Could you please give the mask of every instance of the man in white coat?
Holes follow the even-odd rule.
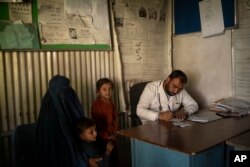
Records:
[[[189,94],[184,88],[184,86],[187,82],[187,78],[185,73],[180,70],[174,70],[164,81],[157,81],[149,82],[144,89],[137,106],[137,114],[141,120],[143,124],[148,123],[146,122],[153,121],[162,120],[169,121],[174,118],[181,119],[185,119],[189,115],[190,115],[198,110],[198,104]]]

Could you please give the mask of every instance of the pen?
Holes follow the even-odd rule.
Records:
[[[168,108],[170,112],[172,112],[169,105],[168,103]]]

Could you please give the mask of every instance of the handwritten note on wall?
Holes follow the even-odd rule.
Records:
[[[224,23],[222,9],[221,0],[204,0],[200,2],[199,3],[200,14],[201,20],[201,25],[202,33],[203,37],[208,37],[224,33]]]

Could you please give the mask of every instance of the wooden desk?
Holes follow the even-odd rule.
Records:
[[[214,167],[221,167],[225,165],[225,141],[240,134],[249,130],[250,128],[250,116],[239,119],[231,118],[222,119],[204,124],[190,122],[193,126],[182,128],[176,127],[170,122],[156,122],[151,124],[143,125],[137,127],[119,131],[118,134],[118,139],[125,138],[130,139],[131,149],[131,159],[127,159],[125,165],[129,160],[131,164],[126,166],[141,167],[156,167],[160,166],[179,167],[190,167],[188,166],[197,167],[201,166]]]
[[[226,144],[230,146],[234,147],[235,150],[250,151],[250,131],[246,132],[240,135],[228,140],[227,142],[226,140]]]

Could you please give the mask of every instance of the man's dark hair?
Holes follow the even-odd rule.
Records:
[[[186,84],[187,82],[187,77],[185,73],[183,71],[179,70],[176,70],[172,71],[172,72],[169,76],[171,80],[175,78],[180,78],[180,80],[182,84]]]
[[[102,85],[108,83],[110,83],[112,86],[113,88],[113,84],[111,80],[107,78],[102,78],[98,80],[96,84],[96,90],[99,91]]]
[[[91,119],[86,117],[81,118],[77,123],[76,128],[78,134],[80,134],[85,130],[89,128],[94,126],[95,125],[96,125],[94,121],[94,120]]]

